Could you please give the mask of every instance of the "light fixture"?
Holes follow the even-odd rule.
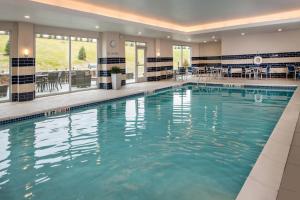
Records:
[[[169,39],[172,37],[169,35],[166,37]]]
[[[207,43],[207,41],[202,41],[205,43]]]
[[[25,58],[26,56],[26,59],[29,55],[29,50],[28,49],[24,49],[23,52]]]
[[[215,42],[219,41],[215,39],[214,42]]]
[[[30,16],[29,15],[25,15],[24,18],[26,19],[30,19]]]
[[[283,29],[279,28],[278,31],[278,32],[282,32]]]
[[[156,57],[160,57],[160,52],[157,52],[156,55]]]
[[[142,33],[143,32],[138,32],[138,35],[141,35]]]
[[[191,40],[191,38],[188,38],[189,43]]]
[[[212,38],[213,39],[215,39],[217,37],[213,35]]]
[[[97,25],[94,27],[97,29],[101,28]]]
[[[246,35],[246,33],[242,32],[241,34],[242,36]]]

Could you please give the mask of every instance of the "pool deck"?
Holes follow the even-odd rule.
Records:
[[[250,173],[236,200],[288,200],[299,199],[300,193],[300,122],[298,121],[300,110],[300,87],[298,87],[278,122],[257,161]],[[123,97],[140,93],[149,92],[163,88],[182,85],[187,82],[197,82],[199,78],[189,78],[188,81],[167,81],[139,83],[127,85],[120,90],[91,90],[52,96],[38,98],[33,101],[27,102],[12,102],[0,103],[0,121],[6,120],[62,109],[67,107],[71,107]],[[230,84],[241,85],[245,84],[249,85],[286,86],[300,86],[300,81],[282,79],[254,80],[235,78],[213,79],[208,77],[200,82]]]

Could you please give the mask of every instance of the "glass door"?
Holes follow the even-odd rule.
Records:
[[[10,37],[9,32],[5,31],[0,31],[0,102],[9,100],[10,88]]]
[[[136,82],[141,82],[145,81],[146,77],[145,79],[145,62],[146,48],[144,47],[137,47],[136,52],[136,75],[137,73],[136,79],[137,77]]]
[[[136,54],[135,49],[136,51],[136,46],[135,42],[127,41],[125,43],[125,50],[126,68],[126,83],[134,83],[136,79],[135,65],[136,61]]]

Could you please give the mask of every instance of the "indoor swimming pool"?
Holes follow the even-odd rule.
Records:
[[[0,126],[0,199],[18,200],[22,199],[43,200],[87,200],[122,200],[149,200],[158,199],[171,200],[175,199],[186,200],[200,199],[211,200],[235,200],[254,164],[286,106],[293,94],[293,90],[262,88],[234,88],[187,85],[186,86],[164,90],[148,95],[139,95],[72,110],[68,112],[46,117],[40,117]]]

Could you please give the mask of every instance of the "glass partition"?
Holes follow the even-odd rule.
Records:
[[[9,100],[9,96],[10,92],[9,93],[10,87],[10,37],[9,32],[5,31],[0,31],[0,101],[5,101]]]
[[[134,83],[136,78],[135,68],[136,60],[136,56],[135,52],[136,46],[135,42],[126,41],[125,44],[125,50],[126,68],[126,83]]]
[[[68,92],[70,87],[69,82],[69,37],[63,36],[59,36],[43,34],[44,35],[38,34],[36,37],[36,95],[45,95],[49,94],[56,93]]]
[[[180,67],[187,67],[191,66],[191,47],[185,46],[179,46],[175,45],[174,47],[173,45],[173,66],[174,70],[177,70],[179,66]]]
[[[189,68],[191,65],[191,48],[187,46],[182,46],[182,59],[183,65],[187,65]]]
[[[71,87],[72,91],[90,88],[96,88],[97,86],[97,39],[75,37],[71,37],[71,61],[72,65],[71,78]]]
[[[97,39],[65,36],[42,34],[36,34],[36,95],[45,95],[68,92],[92,88],[97,88]]]
[[[178,69],[178,67],[182,66],[181,59],[181,46],[173,46],[173,69],[176,70]]]

